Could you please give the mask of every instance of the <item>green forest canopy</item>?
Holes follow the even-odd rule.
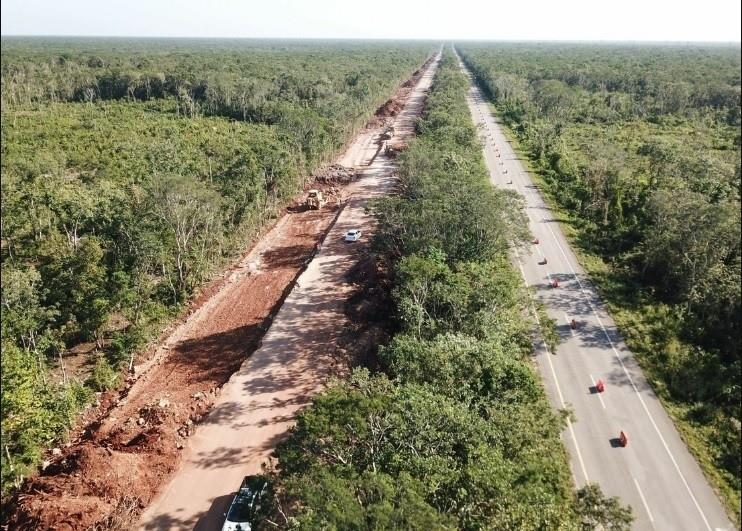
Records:
[[[2,376],[2,492],[39,461],[41,449],[58,439],[93,391],[116,386],[117,370],[223,261],[241,249],[318,166],[331,160],[400,84],[424,63],[434,46],[424,43],[261,41],[2,38],[2,91]],[[96,342],[92,373],[87,382],[57,381],[47,371],[69,348],[81,342]]]
[[[681,45],[473,44],[460,45],[460,52],[535,165],[546,192],[569,214],[571,227],[585,256],[599,257],[606,265],[592,271],[632,348],[638,353],[658,393],[669,403],[687,441],[725,496],[738,515],[741,476],[740,447],[740,287],[740,46]]]
[[[400,158],[400,194],[380,201],[375,209],[380,225],[374,243],[383,260],[393,269],[396,335],[380,352],[381,371],[357,369],[349,381],[336,383],[301,414],[290,436],[277,450],[279,472],[274,477],[275,504],[271,522],[287,529],[506,529],[510,530],[563,529],[629,529],[632,513],[613,498],[605,498],[595,484],[573,492],[566,452],[560,440],[565,421],[551,409],[531,362],[532,343],[528,293],[508,258],[509,242],[521,243],[527,239],[521,204],[512,192],[497,190],[490,185],[478,137],[465,100],[468,84],[451,52],[447,52],[432,87],[418,136]]]

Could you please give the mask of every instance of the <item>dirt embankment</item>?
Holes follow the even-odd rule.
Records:
[[[334,167],[321,173],[311,187],[323,189],[331,199],[322,210],[307,210],[301,207],[302,196],[287,208],[287,212],[235,266],[197,298],[187,317],[138,368],[123,390],[105,395],[70,444],[49,456],[49,464],[38,476],[28,479],[19,492],[3,510],[3,527],[7,529],[44,530],[129,529],[133,520],[152,500],[180,462],[180,450],[198,422],[211,408],[222,386],[258,346],[273,317],[342,206],[347,178],[334,178],[338,170]],[[368,127],[373,129],[400,110],[425,68],[421,68],[379,111]],[[355,314],[357,330],[378,330],[362,323],[369,313],[360,299],[351,299],[348,310]],[[368,264],[358,271],[359,280],[373,273]],[[372,342],[375,332],[364,333],[367,342]]]

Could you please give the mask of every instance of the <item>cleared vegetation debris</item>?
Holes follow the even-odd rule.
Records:
[[[330,165],[317,173],[311,187],[320,190],[328,202],[318,210],[300,209],[306,202],[306,193],[296,197],[288,215],[278,220],[269,233],[223,277],[206,288],[189,310],[189,316],[160,347],[149,352],[150,360],[135,366],[123,389],[100,394],[97,407],[89,411],[86,422],[70,445],[51,455],[45,468],[38,476],[28,479],[5,508],[2,522],[17,530],[55,529],[74,530],[101,529],[129,529],[180,463],[180,451],[196,425],[210,409],[220,388],[258,346],[273,317],[330,225],[343,198],[343,187],[358,177],[356,170],[339,165]],[[369,345],[376,342],[365,338],[362,344]],[[340,347],[337,355],[344,356],[345,349]],[[347,344],[352,349],[353,338],[349,337]],[[364,337],[378,334],[369,332]]]
[[[333,164],[316,173],[315,177],[316,183],[327,184],[348,184],[354,181],[358,178],[358,173],[355,169],[346,167],[338,164]]]

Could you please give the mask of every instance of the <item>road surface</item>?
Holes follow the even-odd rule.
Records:
[[[607,495],[616,496],[634,509],[636,530],[709,531],[734,529],[722,505],[646,380],[576,258],[561,230],[491,113],[483,95],[462,62],[462,68],[471,81],[468,103],[476,125],[481,126],[486,161],[494,186],[516,190],[525,198],[530,230],[539,243],[515,257],[527,284],[534,288],[536,297],[545,304],[549,316],[557,321],[561,340],[554,354],[542,342],[536,357],[551,403],[558,408],[571,406],[577,420],[569,424],[563,438],[572,458],[571,466],[576,485],[598,483]],[[617,443],[620,431],[628,434],[629,444],[624,448]],[[597,380],[605,382],[605,392],[597,394],[595,387]],[[570,325],[573,319],[578,323],[576,331]],[[559,287],[550,286],[555,280]]]
[[[260,346],[224,386],[213,409],[188,441],[180,469],[141,517],[138,528],[148,530],[220,530],[228,506],[243,477],[260,471],[278,442],[284,437],[299,412],[323,386],[335,361],[332,352],[345,324],[344,302],[352,290],[345,275],[357,260],[359,244],[346,244],[342,237],[350,228],[362,228],[366,242],[373,227],[373,218],[365,212],[368,201],[389,191],[393,183],[393,164],[367,135],[361,135],[338,162],[344,165],[367,165],[349,191],[352,195],[314,257],[276,315]],[[438,64],[438,56],[420,79],[394,123],[396,135],[404,137],[414,133],[414,119],[421,113],[426,94]]]

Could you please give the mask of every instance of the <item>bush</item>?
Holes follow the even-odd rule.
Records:
[[[116,388],[119,384],[121,375],[105,358],[104,356],[99,356],[93,369],[85,384],[98,392],[104,392]]]

